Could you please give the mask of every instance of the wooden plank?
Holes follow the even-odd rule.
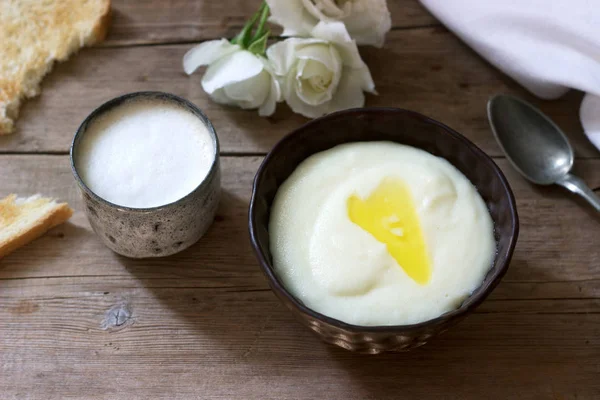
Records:
[[[44,82],[42,95],[25,103],[16,134],[0,138],[0,152],[67,152],[77,126],[92,110],[103,102],[123,93],[144,90],[161,90],[175,93],[191,100],[205,111],[214,124],[220,137],[223,151],[229,153],[265,153],[283,136],[308,120],[294,114],[282,103],[272,118],[261,118],[254,112],[224,107],[210,101],[200,87],[201,74],[189,77],[182,71],[181,58],[191,45],[175,45],[126,48],[105,48],[87,49],[69,61],[57,66]],[[581,95],[572,93],[557,101],[542,101],[533,99],[513,82],[487,64],[451,34],[442,28],[396,31],[391,34],[387,46],[381,50],[368,48],[363,50],[364,59],[370,65],[380,96],[368,96],[366,106],[388,106],[406,108],[421,112],[445,123],[461,132],[490,154],[498,157],[501,153],[493,138],[487,122],[486,103],[491,95],[502,92],[515,93],[542,107],[569,135],[579,157],[598,157],[600,153],[585,138],[578,119],[578,109]]]
[[[177,0],[149,0],[141,1],[113,0],[113,16],[110,32],[103,46],[115,46],[145,44],[190,42],[223,37],[234,37],[248,19],[258,8],[261,0],[224,0],[219,1]],[[394,28],[404,28],[427,25],[437,24],[436,20],[415,0],[392,0],[388,2]]]
[[[475,399],[593,399],[600,396],[600,251],[595,240],[600,232],[600,221],[587,207],[558,189],[537,190],[518,177],[504,160],[497,160],[510,180],[518,200],[522,224],[521,240],[509,273],[488,301],[463,323],[421,349],[401,355],[359,356],[324,344],[297,323],[272,294],[253,257],[247,238],[246,218],[251,182],[262,157],[222,157],[224,198],[218,216],[207,236],[189,250],[170,258],[153,260],[131,260],[114,255],[97,240],[85,219],[66,156],[0,155],[0,197],[10,192],[25,194],[40,192],[67,200],[77,209],[72,221],[0,261],[0,389],[6,399],[44,398],[147,399],[200,398],[223,399],[320,399],[325,392],[330,399],[384,399],[402,396],[427,399],[448,398]],[[577,162],[577,172],[593,186],[600,186],[600,160],[582,160]],[[107,326],[107,315],[113,308],[123,308],[122,326]]]
[[[6,281],[0,281],[3,290],[0,313],[5,328],[0,332],[2,374],[0,384],[5,397],[58,399],[74,396],[81,398],[182,398],[313,399],[326,390],[330,399],[394,399],[398,392],[424,399],[442,398],[449,393],[462,399],[551,398],[594,399],[600,392],[600,384],[597,379],[600,354],[600,313],[561,315],[512,313],[490,314],[477,313],[448,333],[421,349],[407,354],[368,357],[351,354],[324,344],[297,323],[270,292],[192,288],[174,290],[143,286],[131,287],[131,280],[106,282],[99,279],[93,284],[78,288],[61,285],[40,288],[46,295],[32,295],[25,284],[4,294]],[[132,317],[119,330],[102,329],[106,313],[115,306],[125,306]]]
[[[223,157],[223,186],[224,196],[217,219],[207,236],[196,245],[174,257],[153,260],[133,261],[116,256],[102,245],[91,230],[83,213],[77,187],[72,177],[67,156],[6,155],[0,157],[0,196],[13,192],[25,195],[39,192],[65,200],[72,204],[76,212],[70,223],[56,229],[52,233],[1,261],[0,279],[15,279],[68,276],[102,276],[120,278],[132,272],[140,273],[139,279],[207,279],[206,285],[218,285],[225,275],[237,285],[246,282],[250,289],[266,289],[265,282],[257,266],[247,238],[247,210],[253,177],[262,157]],[[600,218],[591,212],[588,206],[560,188],[537,188],[524,181],[504,160],[498,160],[499,165],[506,172],[517,198],[521,223],[521,234],[516,254],[506,279],[514,284],[510,292],[504,294],[499,290],[499,299],[511,299],[598,298],[597,282],[600,278],[600,252],[596,239],[600,231]],[[600,187],[600,160],[579,160],[575,171],[593,187]],[[231,252],[230,243],[236,243],[236,252]],[[78,261],[65,263],[66,258]]]
[[[97,275],[14,278],[0,278],[2,304],[12,313],[28,313],[29,309],[38,309],[38,302],[45,302],[49,308],[58,301],[69,303],[68,307],[75,307],[75,303],[82,301],[94,302],[104,296],[114,302],[122,298],[124,303],[134,303],[139,307],[138,301],[142,301],[142,307],[148,300],[143,298],[148,291],[165,297],[182,298],[187,305],[198,293],[203,298],[210,298],[228,296],[234,299],[242,298],[246,301],[257,302],[279,302],[271,294],[267,283],[263,276],[252,271],[240,270],[240,275],[236,275],[213,266],[195,263],[210,271],[196,271],[193,267],[188,267],[193,273],[182,276],[179,272],[165,273],[159,269],[164,267],[148,261],[143,268],[139,268],[139,264],[127,260],[121,263],[126,269],[119,275],[104,275],[104,269]],[[476,310],[476,314],[526,314],[533,315],[600,314],[600,298],[599,279],[583,281],[565,281],[529,283],[506,281]],[[100,323],[109,307],[100,306],[103,317],[96,322]],[[171,259],[171,264],[179,264],[178,260]],[[60,292],[60,300],[55,296]]]
[[[475,314],[454,329],[421,349],[405,354],[370,357],[351,354],[324,344],[297,323],[270,293],[236,293],[198,289],[167,291],[150,288],[126,290],[98,281],[94,292],[65,290],[61,285],[50,297],[21,295],[8,301],[1,297],[3,306],[0,312],[4,326],[0,340],[2,347],[0,385],[4,398],[30,398],[61,399],[67,397],[109,399],[121,398],[314,399],[326,391],[331,399],[393,399],[400,392],[411,398],[435,399],[440,398],[493,399],[520,398],[595,399],[600,393],[600,383],[597,379],[600,355],[600,317],[598,313],[567,315]],[[128,307],[133,322],[118,330],[105,330],[101,328],[106,310],[124,304]],[[113,287],[117,293],[102,294]]]

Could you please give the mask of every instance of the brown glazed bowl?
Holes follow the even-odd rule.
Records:
[[[463,136],[446,126],[420,114],[406,110],[389,108],[373,108],[342,111],[309,122],[282,139],[267,156],[260,167],[255,178],[249,212],[249,228],[251,241],[257,257],[273,291],[301,323],[308,327],[325,341],[349,350],[373,354],[388,351],[404,351],[423,345],[431,338],[445,331],[471,313],[493,290],[506,272],[517,240],[519,228],[518,217],[514,196],[504,175],[490,157]],[[348,324],[313,311],[291,295],[282,284],[273,268],[269,244],[268,225],[271,205],[278,189],[300,163],[312,154],[326,150],[342,143],[364,141],[379,141],[383,140],[396,142],[425,150],[434,155],[445,158],[462,172],[474,184],[486,203],[495,225],[495,237],[497,244],[497,253],[492,267],[481,286],[455,310],[428,321],[412,325],[396,326],[359,326]]]

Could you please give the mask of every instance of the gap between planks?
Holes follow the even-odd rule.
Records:
[[[69,156],[71,152],[67,151],[13,151],[9,150],[7,151],[0,151],[0,156]],[[264,152],[220,152],[220,157],[264,157],[268,154]]]
[[[41,276],[19,277],[12,277],[6,278],[0,277],[0,281],[29,280],[56,279],[74,279],[97,278],[128,278],[132,275],[124,274],[111,274],[87,275],[81,274],[83,275],[57,275]],[[600,282],[600,279],[563,280],[549,280],[545,281],[537,280],[538,281],[530,280],[519,280],[503,279],[502,283],[523,284],[540,284],[563,283],[577,283]],[[161,276],[162,277],[145,277],[144,280],[157,280],[172,279],[174,278]],[[546,300],[556,299],[555,298],[546,298]],[[189,280],[189,277],[185,278]],[[228,288],[234,288],[233,286]],[[563,298],[556,298],[561,299]]]
[[[11,151],[6,151],[4,152],[0,151],[0,157],[5,156],[67,156],[71,153],[62,151],[50,152],[37,152],[33,151],[29,152]],[[240,158],[249,157],[264,157],[268,154],[264,152],[243,152],[239,153],[233,152],[221,152],[220,157]],[[600,156],[595,157],[575,157],[576,160],[591,160],[600,159]],[[504,156],[489,156],[494,160],[504,160],[507,158]],[[600,186],[596,187],[591,187],[592,191],[596,192],[600,192]]]
[[[67,151],[12,151],[0,151],[0,156],[68,156],[71,154]],[[220,152],[220,157],[242,158],[245,157],[265,157],[269,153],[263,152]],[[600,159],[600,155],[598,156],[583,156],[585,157],[577,156],[574,158],[577,160],[593,160]],[[506,156],[489,156],[494,160],[505,160]],[[592,189],[593,191],[600,190],[600,187]]]
[[[220,37],[205,37],[207,38],[202,38],[186,40],[140,41],[131,41],[133,42],[115,40],[115,41],[102,42],[93,47],[103,49],[123,48],[146,47],[160,46],[181,45],[192,45],[210,41],[223,39]],[[439,23],[432,23],[428,24],[424,24],[411,26],[397,27],[392,27],[390,32],[403,31],[418,30],[434,28],[439,28],[448,29]],[[279,41],[287,39],[286,37],[280,36],[273,36],[269,39]],[[234,28],[241,30],[242,26]]]

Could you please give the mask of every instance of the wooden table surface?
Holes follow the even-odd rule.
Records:
[[[280,137],[306,121],[281,105],[273,118],[259,118],[256,113],[222,107],[208,100],[200,86],[200,75],[185,76],[180,58],[194,43],[223,36],[232,37],[257,6],[259,0],[189,0],[151,1],[113,0],[113,23],[108,40],[98,47],[85,50],[54,69],[44,82],[42,95],[25,103],[16,134],[0,138],[0,195],[44,193],[68,201],[76,211],[71,221],[0,261],[0,399],[198,399],[600,399],[600,219],[589,207],[558,188],[535,188],[519,177],[502,156],[487,125],[485,101],[496,92],[516,93],[538,105],[565,129],[577,150],[576,170],[593,188],[600,189],[600,155],[585,138],[577,116],[581,95],[573,92],[558,101],[546,102],[534,99],[515,83],[491,67],[432,18],[415,0],[389,0],[394,26],[383,49],[362,48],[380,95],[367,97],[367,106],[396,106],[420,111],[457,129],[491,155],[504,170],[516,194],[521,222],[520,240],[508,274],[487,301],[463,323],[422,348],[408,353],[361,356],[321,343],[318,338],[297,323],[270,291],[249,246],[246,218],[252,179],[263,156]],[[224,196],[218,215],[206,238],[181,254],[165,259],[136,261],[116,256],[99,242],[86,220],[69,165],[67,148],[79,123],[99,104],[122,93],[139,90],[162,90],[186,97],[203,109],[215,125],[221,140]]]

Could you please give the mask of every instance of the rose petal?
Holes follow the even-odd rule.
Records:
[[[349,34],[343,23],[338,21],[321,21],[315,26],[311,32],[312,36],[316,38],[324,40],[329,42],[340,43],[352,42],[352,39]]]
[[[341,56],[339,52],[335,46],[329,46],[329,49],[332,59],[335,60],[335,65],[333,66],[334,70],[334,75],[332,83],[332,86],[336,91],[343,72],[343,62]]]
[[[333,71],[326,65],[322,62],[317,60],[311,59],[305,59],[300,61],[298,69],[300,70],[297,75],[303,79],[309,79],[315,77],[323,77],[330,80],[333,76],[334,71]],[[300,67],[300,63],[302,63],[302,67]]]
[[[316,0],[316,4],[313,0],[303,0],[304,6],[308,12],[318,20],[338,20],[347,16],[349,11],[351,8],[351,3],[349,0],[343,4],[343,9],[333,0]]]
[[[382,47],[384,43],[386,33],[390,31],[391,27],[391,16],[387,6],[386,0],[363,0],[361,1],[347,2],[346,5],[352,5],[351,11],[342,19],[349,33],[359,45],[372,45],[378,47]]]
[[[279,25],[284,28],[283,36],[304,36],[309,35],[313,27],[317,24],[318,20],[308,13],[301,0],[266,0],[267,3],[270,8],[271,15],[269,21]]]
[[[371,75],[369,68],[365,65],[363,66],[365,67],[357,69],[353,69],[353,72],[359,76],[361,81],[361,86],[360,86],[362,90],[373,94],[377,94],[374,82]]]
[[[192,74],[199,66],[209,65],[221,58],[237,51],[241,48],[240,47],[232,44],[227,39],[222,39],[220,40],[215,40],[202,43],[189,50],[183,57],[183,65],[184,71],[188,74]]]
[[[298,95],[295,89],[295,79],[294,74],[289,74],[284,81],[284,97],[288,105],[294,112],[305,116],[309,118],[317,118],[327,113],[328,103],[324,105],[313,106],[308,104],[298,97]]]
[[[351,38],[343,23],[339,22],[321,22],[312,30],[312,35],[316,38],[334,43],[341,56],[344,66],[355,68],[361,68],[364,64],[355,41],[351,39]]]
[[[231,105],[231,106],[235,105],[235,102],[231,99],[227,97],[224,91],[224,89],[220,88],[222,89],[218,89],[211,93],[209,95],[211,99],[212,100],[217,103],[227,105]]]
[[[334,72],[329,70],[325,65],[318,61],[305,59],[299,61],[296,74],[296,91],[299,98],[307,104],[315,106],[320,105],[328,101],[333,97],[334,88],[331,83],[333,79]],[[320,79],[324,81],[329,81],[326,91],[319,91],[314,88],[310,81],[311,78],[317,81]]]
[[[280,82],[274,72],[272,63],[267,59],[263,57],[259,57],[259,58],[263,64],[265,70],[271,75],[272,81],[272,89],[275,89],[275,101],[280,102],[283,100],[282,95],[281,86]]]
[[[363,107],[365,102],[365,97],[362,89],[363,81],[363,77],[361,71],[352,69],[344,70],[338,89],[332,101],[328,105],[328,113],[351,108]]]
[[[239,51],[225,57],[210,65],[202,79],[202,86],[205,91],[210,94],[219,89],[231,84],[249,79],[261,73],[264,67],[258,57],[247,51]]]
[[[296,55],[297,52],[304,47],[314,44],[325,43],[324,41],[316,39],[309,39],[291,38],[275,43],[267,49],[267,56],[276,75],[281,76],[286,76],[297,60]]]
[[[364,44],[382,47],[386,34],[391,28],[391,17],[387,5],[387,0],[349,0],[345,1],[331,0],[267,0],[272,16],[269,20],[284,27],[283,36],[310,36],[313,28],[320,22],[342,22],[352,38],[359,44]]]
[[[338,61],[333,57],[330,50],[331,46],[325,43],[314,44],[301,46],[297,46],[299,47],[295,54],[298,59],[305,59],[316,60],[322,64],[332,72],[336,70],[336,67],[340,67],[340,62],[341,60],[339,54],[337,54]]]
[[[226,95],[235,101],[241,108],[248,109],[252,109],[260,107],[266,100],[270,91],[271,77],[267,71],[263,70],[260,74],[248,79],[225,86],[224,90]]]
[[[280,101],[282,95],[279,82],[275,78],[274,76],[271,76],[271,85],[268,97],[265,101],[261,106],[258,111],[260,116],[271,116],[275,111],[276,107],[276,103]]]

